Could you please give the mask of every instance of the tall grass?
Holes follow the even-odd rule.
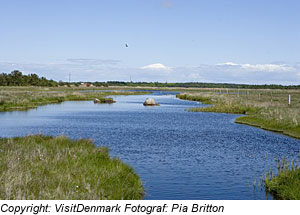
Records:
[[[143,187],[141,181],[132,168],[115,158],[110,158],[107,148],[98,148],[89,140],[83,140],[74,141],[62,136],[56,137],[50,137],[38,135],[19,138],[5,138],[0,139],[0,199],[141,199],[143,196]]]
[[[272,194],[278,199],[285,199],[300,200],[300,168],[296,166],[293,161],[290,165],[284,160],[281,161],[277,160],[277,175],[276,175],[271,171],[266,175],[265,179],[265,183],[266,191],[267,191]]]

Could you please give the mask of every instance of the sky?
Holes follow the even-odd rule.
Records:
[[[71,81],[107,81],[111,80],[126,81],[195,82],[264,84],[282,84],[287,85],[300,84],[300,0],[294,0],[110,0],[0,0],[0,73],[17,69],[26,74],[33,73],[52,79],[67,81],[71,73]]]

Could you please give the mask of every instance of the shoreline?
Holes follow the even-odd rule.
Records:
[[[298,126],[291,127],[287,127],[283,124],[281,124],[273,120],[268,120],[261,117],[260,113],[260,109],[256,107],[250,107],[252,106],[245,107],[234,104],[230,107],[226,106],[221,102],[210,97],[204,98],[198,95],[194,95],[190,93],[181,93],[175,96],[178,98],[184,100],[197,101],[203,104],[214,105],[208,107],[190,108],[186,111],[197,112],[211,112],[220,113],[239,114],[243,114],[244,116],[237,117],[234,122],[239,124],[243,124],[251,126],[278,133],[288,136],[293,138],[300,139],[300,127]]]
[[[237,117],[234,122],[238,124],[241,124],[250,126],[262,129],[268,131],[273,132],[287,136],[292,138],[299,139],[300,139],[300,135],[294,135],[291,133],[287,133],[290,131],[288,130],[284,130],[274,129],[270,127],[264,127],[264,125],[261,125],[244,121],[242,120],[249,116],[250,117],[252,116],[246,115],[245,116]]]
[[[55,137],[40,135],[29,135],[31,136],[8,138],[0,138],[0,199],[6,200],[21,199],[33,200],[42,199],[95,199],[93,200],[102,199],[142,199],[145,192],[140,178],[130,166],[119,159],[110,156],[108,148],[104,147],[97,147],[91,140],[87,139],[73,140],[64,136],[59,136]]]
[[[141,92],[127,91],[129,92],[119,91],[116,89],[110,92],[105,91],[105,89],[98,88],[88,89],[88,90],[80,88],[73,89],[65,88],[48,88],[30,87],[32,88],[24,87],[11,87],[5,88],[1,87],[0,90],[0,112],[20,111],[24,111],[37,108],[37,107],[49,104],[57,104],[61,103],[65,101],[91,101],[97,98],[100,102],[98,103],[110,103],[106,100],[112,99],[107,96],[130,95],[136,95],[149,94],[149,92]],[[100,92],[94,92],[92,91],[99,91]]]

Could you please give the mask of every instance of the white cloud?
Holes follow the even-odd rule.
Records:
[[[290,71],[292,68],[288,66],[284,65],[270,64],[242,64],[241,67],[245,69],[255,70],[264,71]]]
[[[267,71],[271,72],[278,71],[291,71],[293,68],[284,64],[239,64],[231,62],[227,62],[225,63],[217,64],[217,66],[221,66],[226,67],[226,66],[233,67],[239,67],[242,69],[246,70],[261,71]]]
[[[154,63],[156,64],[152,64],[145,66],[141,67],[141,69],[151,70],[155,70],[170,71],[171,69],[171,67],[168,67],[160,63]]]
[[[232,62],[228,62],[224,63],[216,64],[219,66],[236,66],[240,65]]]

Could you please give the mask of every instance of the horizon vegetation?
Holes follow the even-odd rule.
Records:
[[[158,82],[149,82],[117,81],[97,81],[93,82],[87,81],[68,81],[70,82],[63,81],[59,81],[49,80],[44,77],[40,77],[36,74],[32,74],[24,75],[20,70],[15,70],[10,73],[0,73],[0,86],[33,86],[56,87],[62,86],[71,87],[79,87],[83,82],[87,87],[91,86],[96,87],[154,87],[179,88],[225,88],[250,89],[300,89],[300,85],[290,85],[268,84],[246,84],[224,83],[216,83],[194,82],[176,82],[172,83],[164,82],[166,83]]]

